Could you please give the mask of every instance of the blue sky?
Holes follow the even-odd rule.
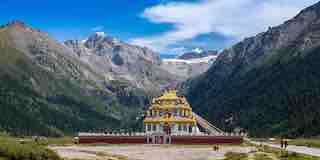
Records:
[[[180,54],[193,48],[214,49],[222,49],[228,47],[232,44],[246,37],[254,35],[265,30],[270,26],[278,25],[291,18],[295,15],[302,9],[317,2],[317,0],[89,0],[23,0],[1,0],[0,9],[0,23],[4,24],[12,20],[21,20],[34,27],[47,32],[57,40],[62,41],[69,39],[84,39],[94,32],[101,31],[127,42],[148,47],[163,54]]]

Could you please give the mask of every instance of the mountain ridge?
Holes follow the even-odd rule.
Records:
[[[199,51],[201,52],[197,51],[199,52],[193,51],[184,53],[181,55],[177,57],[177,59],[190,60],[190,59],[201,58],[212,56],[217,56],[219,54],[218,51],[212,50],[207,50],[203,51]]]
[[[111,75],[112,70],[109,72],[103,72],[92,66],[93,64],[83,60],[78,56],[90,56],[90,54],[77,53],[69,47],[50,38],[47,33],[34,29],[19,21],[15,21],[0,28],[0,78],[1,82],[0,87],[0,109],[3,114],[0,119],[0,130],[3,130],[13,135],[35,135],[58,136],[75,133],[79,131],[106,130],[114,130],[122,128],[129,130],[136,130],[140,124],[138,119],[137,119],[153,94],[157,94],[158,90],[154,89],[159,86],[169,84],[174,76],[167,76],[167,72],[163,71],[163,78],[157,75],[147,75],[158,69],[156,62],[149,63],[147,59],[143,59],[143,56],[148,55],[140,48],[132,51],[130,56],[134,55],[138,55],[135,62],[123,64],[126,67],[131,67],[128,74],[135,76],[140,85],[136,85],[134,79],[131,81],[125,77],[120,77],[116,75]],[[103,49],[108,49],[108,42],[96,43],[101,46],[96,48],[100,51],[96,56],[101,56],[114,54]],[[121,59],[127,52],[120,47],[117,53]],[[138,66],[138,72],[134,73],[134,66]],[[112,60],[108,57],[104,57],[105,62]],[[113,76],[112,78],[106,78],[108,75]],[[152,83],[158,84],[152,87]],[[119,68],[125,71],[126,68]],[[155,55],[155,61],[158,60]],[[135,64],[137,62],[142,64]]]
[[[316,81],[319,77],[316,73],[317,63],[311,61],[318,59],[320,42],[319,36],[320,12],[320,2],[314,5],[305,9],[292,19],[287,21],[281,25],[275,27],[271,27],[265,32],[258,34],[253,37],[247,38],[222,52],[212,66],[204,75],[190,80],[184,84],[188,100],[194,106],[196,111],[201,113],[221,127],[228,130],[239,127],[250,132],[254,136],[273,136],[275,135],[296,137],[299,136],[317,136],[318,129],[313,126],[312,123],[319,123],[316,117],[320,115],[318,110],[315,105],[318,96],[317,91],[320,88]],[[305,76],[299,78],[298,70]],[[307,117],[303,115],[310,115]]]

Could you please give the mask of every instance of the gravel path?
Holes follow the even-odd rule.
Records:
[[[297,153],[309,155],[313,156],[320,157],[320,149],[316,148],[312,148],[304,146],[300,146],[290,145],[287,148],[287,150],[291,152],[295,152]],[[281,149],[280,145],[279,144],[275,144],[267,143],[263,142],[262,144],[267,146],[275,148]],[[258,145],[259,145],[262,143],[258,142],[257,142],[249,140],[251,144],[252,143]]]
[[[64,158],[71,159],[76,159],[74,158],[90,160],[97,159],[106,159],[100,156],[103,155],[112,155],[126,157],[130,160],[223,160],[225,153],[230,152],[248,153],[255,149],[252,147],[246,147],[228,146],[220,147],[220,150],[217,152],[213,151],[212,147],[207,146],[177,146],[145,145],[109,145],[107,146],[79,146],[57,147],[49,147],[52,149]]]

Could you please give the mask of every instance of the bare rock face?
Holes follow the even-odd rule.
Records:
[[[101,32],[98,32],[89,37],[87,40],[81,42],[72,40],[70,41],[66,41],[64,44],[77,54],[73,55],[78,58],[96,71],[105,76],[107,81],[116,80],[129,82],[133,86],[140,88],[147,91],[153,91],[161,89],[165,86],[172,82],[179,80],[179,78],[160,68],[161,60],[158,54],[146,48],[141,47],[128,44],[125,43],[112,37],[110,37]]]
[[[194,63],[190,64],[185,62],[181,62],[177,61],[177,62],[168,61],[164,61],[162,64],[162,68],[166,70],[171,73],[181,77],[185,80],[195,77],[207,71],[209,68],[211,64],[212,63],[199,62],[201,63]]]

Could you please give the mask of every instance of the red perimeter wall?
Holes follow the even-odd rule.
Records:
[[[80,136],[79,139],[79,143],[82,144],[102,143],[113,144],[142,144],[146,143],[146,138],[143,136]]]
[[[243,143],[243,137],[233,136],[172,136],[172,144],[239,144]],[[144,136],[80,136],[79,139],[79,143],[82,144],[107,143],[108,144],[146,144],[147,142],[146,137]]]
[[[173,136],[172,139],[172,144],[239,144],[243,143],[243,139],[242,137],[228,136]]]

